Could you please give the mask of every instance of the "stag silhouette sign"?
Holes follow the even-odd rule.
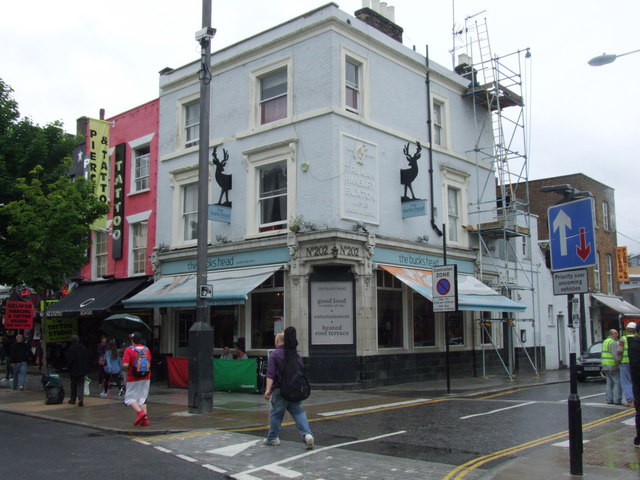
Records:
[[[404,187],[404,194],[401,198],[401,202],[408,202],[418,200],[413,192],[412,183],[416,178],[418,174],[418,160],[421,156],[421,152],[422,148],[420,142],[416,142],[417,146],[416,152],[412,155],[410,154],[409,149],[410,145],[409,143],[403,148],[403,152],[409,165],[409,168],[400,170],[400,182]],[[409,191],[411,193],[411,197],[407,196]]]
[[[232,188],[232,175],[223,173],[226,165],[229,159],[229,154],[227,150],[223,148],[223,160],[219,161],[217,154],[217,145],[213,150],[212,156],[213,162],[216,167],[215,176],[216,181],[221,189],[220,197],[216,205],[219,205],[231,207],[232,204],[229,200],[228,193]],[[222,199],[224,195],[225,201],[223,204]]]

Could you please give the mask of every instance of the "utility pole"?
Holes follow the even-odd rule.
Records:
[[[212,13],[211,0],[202,0],[202,29],[196,32],[196,39],[201,45],[200,94],[199,156],[197,229],[196,314],[195,322],[189,331],[189,374],[188,409],[190,413],[210,413],[213,409],[213,330],[210,324],[209,308],[207,301],[212,295],[212,288],[207,283],[208,237],[208,193],[209,159],[210,91],[212,76],[210,69],[211,61],[211,42],[216,30],[210,27]]]

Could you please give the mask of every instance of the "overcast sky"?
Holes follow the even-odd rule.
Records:
[[[492,51],[500,56],[529,47],[532,54],[528,80],[529,179],[535,179],[581,172],[615,189],[618,245],[628,245],[630,253],[640,253],[640,190],[637,140],[640,136],[640,53],[619,58],[612,64],[597,68],[586,65],[589,59],[604,52],[619,54],[640,49],[640,39],[637,34],[640,11],[639,0],[534,0],[396,0],[387,2],[395,7],[395,20],[404,30],[404,43],[424,54],[428,44],[431,60],[451,68],[452,25],[463,26],[465,17],[484,11],[478,18],[487,18]],[[97,117],[101,107],[110,117],[158,97],[158,71],[165,67],[178,67],[197,59],[200,51],[193,34],[201,27],[202,0],[113,0],[101,3],[82,0],[33,0],[21,2],[5,2],[0,17],[0,77],[12,87],[21,113],[41,125],[60,119],[68,132],[75,132],[75,119],[83,115]],[[218,30],[212,46],[214,51],[279,24],[328,2],[321,0],[213,0],[213,26]],[[362,6],[362,0],[337,0],[339,8],[351,14]]]

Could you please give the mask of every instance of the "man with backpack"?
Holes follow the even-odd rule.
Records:
[[[264,398],[270,401],[271,408],[270,415],[270,429],[267,437],[263,440],[263,444],[275,446],[280,445],[279,433],[285,412],[288,410],[295,422],[307,450],[314,449],[314,439],[309,424],[306,413],[301,404],[308,396],[310,391],[307,380],[304,376],[302,359],[296,350],[298,345],[295,327],[287,327],[284,332],[279,332],[275,337],[275,349],[269,356],[266,377],[267,377]]]
[[[141,332],[134,332],[131,336],[133,344],[126,348],[123,355],[122,364],[123,369],[127,370],[125,399],[124,400],[125,405],[131,406],[136,412],[136,418],[133,425],[149,426],[150,424],[147,414],[147,407],[146,402],[149,391],[151,373],[150,369],[151,363],[151,355],[149,350],[144,344]]]

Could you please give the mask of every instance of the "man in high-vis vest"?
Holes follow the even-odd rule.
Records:
[[[621,405],[621,399],[622,395],[620,382],[619,361],[617,360],[618,344],[618,333],[614,328],[609,331],[609,337],[603,341],[601,360],[602,364],[602,372],[606,380],[606,400],[607,404],[612,404]]]
[[[636,335],[628,338],[629,363],[633,387],[635,412],[636,435],[634,439],[634,445],[640,449],[640,339],[636,331]],[[627,329],[629,329],[629,325],[627,325]]]
[[[636,322],[629,322],[626,327],[626,334],[622,337],[621,341],[623,349],[622,353],[622,357],[620,361],[620,379],[623,396],[623,400],[625,401],[624,405],[629,407],[633,406],[634,395],[629,363],[628,340],[636,334]]]

